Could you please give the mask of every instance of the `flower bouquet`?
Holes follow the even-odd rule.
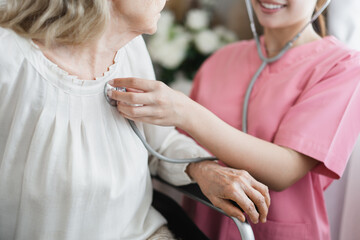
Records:
[[[235,33],[220,25],[212,26],[211,21],[211,11],[209,7],[207,8],[195,8],[188,10],[184,22],[177,22],[173,12],[168,10],[163,12],[160,20],[159,20],[157,33],[147,39],[147,44],[155,69],[158,79],[168,84],[178,79],[183,79],[192,80],[196,72],[207,57],[223,46],[237,40]]]

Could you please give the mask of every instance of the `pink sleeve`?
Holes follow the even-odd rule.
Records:
[[[333,178],[339,178],[342,174],[353,148],[360,131],[360,58],[354,58],[338,64],[320,81],[313,85],[305,88],[295,104],[290,109],[284,117],[275,136],[274,143],[283,146],[290,148],[313,158],[321,162],[313,171],[327,176]]]
[[[201,69],[200,69],[195,76],[193,82],[192,88],[189,96],[192,100],[197,101],[197,97],[200,83],[201,75]]]

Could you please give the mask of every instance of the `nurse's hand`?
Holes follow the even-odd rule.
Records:
[[[193,101],[184,94],[178,91],[172,89],[162,82],[136,78],[124,78],[122,79],[114,79],[108,83],[114,87],[123,87],[127,89],[127,92],[113,91],[108,94],[110,98],[118,101],[117,110],[127,119],[165,126],[173,126],[180,127],[186,124],[186,117],[190,114],[185,114],[191,107],[191,105],[196,105]]]
[[[205,196],[217,207],[223,210],[227,215],[238,218],[240,221],[245,222],[245,217],[242,211],[230,201],[236,202],[239,207],[247,214],[253,223],[266,222],[268,211],[270,204],[270,197],[268,187],[254,179],[249,173],[243,170],[239,170],[221,166],[217,163],[212,161],[204,161],[206,162],[193,163],[189,164],[186,171],[190,177],[197,182]]]

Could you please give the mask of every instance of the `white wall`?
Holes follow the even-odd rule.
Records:
[[[333,240],[356,240],[360,239],[360,229],[358,225],[360,221],[360,193],[359,189],[360,177],[360,139],[359,137],[357,146],[354,151],[352,156],[349,161],[347,168],[343,176],[340,180],[334,182],[325,192],[325,196],[328,212],[332,237]],[[330,5],[328,11],[328,25],[329,33],[335,36],[349,46],[354,49],[360,50],[360,0],[333,0]]]

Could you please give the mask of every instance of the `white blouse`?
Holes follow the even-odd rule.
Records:
[[[152,195],[152,188],[148,164],[148,153],[125,119],[112,107],[106,102],[103,92],[104,84],[111,79],[119,77],[140,77],[148,79],[155,79],[152,64],[142,37],[138,37],[119,50],[115,58],[115,62],[103,76],[94,80],[80,80],[66,73],[45,57],[32,41],[21,37],[11,31],[0,28],[0,239],[9,240],[13,239],[40,240],[72,239],[76,240],[135,239],[144,240],[165,223],[165,219],[151,207]],[[164,154],[178,158],[200,156],[207,156],[206,152],[189,139],[182,135],[172,128],[160,127],[137,123],[139,128],[153,147]],[[184,171],[186,165],[170,164],[153,159],[150,164],[154,172],[174,183],[185,184],[191,181]]]

